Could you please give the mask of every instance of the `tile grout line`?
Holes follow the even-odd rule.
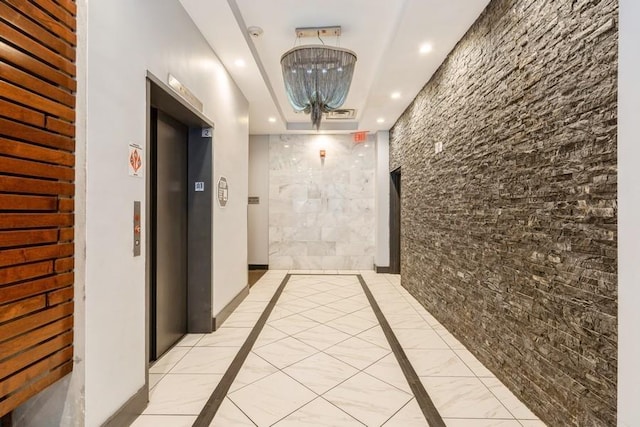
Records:
[[[264,326],[268,318],[271,313],[290,278],[292,274],[286,274],[282,281],[244,343],[230,365],[193,424],[192,427],[209,427],[226,396],[231,386]]]
[[[386,319],[361,274],[358,274],[357,277],[364,291],[384,333],[412,391],[429,425],[433,427],[446,427],[446,425],[425,389],[420,379],[414,369]]]

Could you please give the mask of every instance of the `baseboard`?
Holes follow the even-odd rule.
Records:
[[[268,270],[269,268],[268,264],[249,264],[248,267],[249,270]]]
[[[119,427],[131,425],[134,421],[145,409],[147,407],[149,394],[148,384],[146,384],[138,391],[101,426],[104,427]]]
[[[242,302],[249,294],[249,287],[248,285],[239,292],[237,296],[232,299],[213,319],[213,331],[217,330],[224,322]]]
[[[380,266],[374,266],[375,268],[376,273],[389,273],[390,271],[390,267],[388,266],[384,267]]]

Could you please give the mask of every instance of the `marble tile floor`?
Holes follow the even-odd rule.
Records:
[[[150,368],[150,402],[144,413],[133,423],[133,427],[166,426],[191,426],[287,273],[292,275],[210,426],[297,426],[428,426],[426,421],[356,276],[361,274],[439,413],[448,427],[540,427],[545,425],[403,288],[398,275],[378,274],[371,271],[283,271],[269,270],[251,289],[250,294],[220,328],[211,334],[186,336]]]

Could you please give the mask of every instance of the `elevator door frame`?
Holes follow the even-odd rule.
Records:
[[[152,143],[152,107],[188,126],[187,172],[187,333],[207,333],[213,330],[212,298],[213,292],[213,192],[214,188],[213,173],[213,135],[202,136],[205,128],[214,129],[214,123],[195,109],[153,74],[147,72],[146,86],[147,92],[147,118],[146,153],[151,153]],[[148,164],[149,168],[145,174],[145,223],[149,231],[144,233],[145,277],[145,290],[146,294],[145,315],[146,320],[145,335],[146,349],[145,353],[146,381],[147,390],[149,385],[148,375],[151,350],[150,346],[151,310],[151,285],[154,272],[151,254],[153,241],[151,234],[153,194],[152,172],[153,164]],[[204,191],[195,191],[195,182],[204,183]],[[146,156],[150,161],[152,156]]]

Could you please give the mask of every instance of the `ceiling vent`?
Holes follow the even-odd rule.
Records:
[[[325,114],[326,120],[350,120],[355,119],[356,115],[356,109],[336,109]]]

